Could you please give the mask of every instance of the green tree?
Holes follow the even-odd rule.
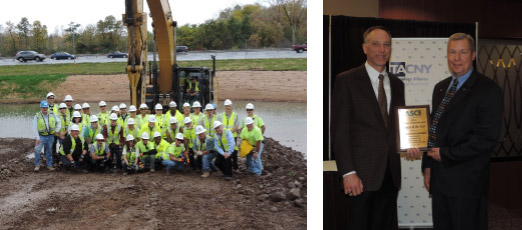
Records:
[[[24,49],[28,49],[30,46],[29,47],[30,42],[30,38],[29,37],[31,29],[31,25],[27,17],[23,17],[16,27],[19,32],[21,36],[19,36],[20,42],[23,46],[22,48]]]
[[[37,20],[33,22],[32,30],[33,40],[33,49],[41,53],[45,51],[47,44],[48,33],[47,30],[47,26],[43,25],[42,25],[40,21]]]

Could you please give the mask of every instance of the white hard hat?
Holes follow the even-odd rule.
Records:
[[[197,126],[196,126],[195,130],[195,134],[198,135],[202,133],[206,132],[206,130],[203,126],[199,125]]]
[[[67,108],[66,104],[64,103],[60,103],[59,108],[60,109]]]
[[[142,132],[141,139],[148,140],[149,138],[149,134],[146,132],[144,132],[143,134]]]
[[[96,135],[96,140],[104,140],[104,139],[103,135],[99,133],[99,134]]]
[[[230,99],[226,99],[224,102],[224,105],[227,106],[232,105],[232,101]]]
[[[253,124],[254,122],[252,118],[250,117],[246,117],[245,120],[245,125]]]
[[[66,95],[64,99],[64,101],[73,101],[73,99],[71,95]]]
[[[129,118],[127,122],[127,125],[132,125],[130,124],[134,125],[135,123],[133,118]]]
[[[180,140],[184,140],[183,134],[181,133],[177,133],[175,137],[175,138]]]
[[[111,113],[110,116],[110,120],[117,120],[118,118],[118,117],[115,113]]]
[[[219,121],[215,121],[213,124],[213,127],[214,129],[222,125],[223,124]]]
[[[248,103],[246,106],[246,109],[254,109],[254,105],[252,103]]]
[[[186,124],[193,122],[192,121],[190,117],[185,117],[183,121],[185,125]]]
[[[121,109],[126,109],[127,108],[126,104],[122,103],[119,105],[120,110]]]
[[[73,118],[78,118],[76,117],[80,118],[81,116],[80,112],[76,111],[74,111],[73,114]]]
[[[49,96],[54,96],[55,97],[54,93],[50,92],[49,92],[46,97],[47,98],[51,97]]]
[[[149,117],[148,121],[151,122],[156,122],[156,119],[154,115],[153,115],[149,116]]]
[[[127,143],[129,141],[133,141],[134,139],[133,135],[131,134],[129,134],[126,138]]]
[[[142,103],[139,107],[139,109],[143,109],[144,108],[148,109],[148,106],[144,103]]]
[[[189,107],[190,109],[190,104],[186,102],[186,103],[183,104],[183,107]]]
[[[100,101],[99,103],[99,107],[106,106],[107,106],[106,102],[104,101]]]
[[[73,124],[71,127],[71,131],[80,131],[79,128],[79,126],[77,124]]]
[[[177,105],[175,101],[171,101],[169,104],[169,107],[173,108],[171,107],[176,107]]]
[[[137,110],[136,106],[132,105],[129,107],[129,112],[136,112]]]
[[[156,104],[154,109],[157,110],[162,110],[163,108],[163,106],[162,105],[158,103],[159,104]]]
[[[155,132],[154,134],[154,138],[159,137],[161,137],[161,134],[159,132]]]
[[[120,111],[118,106],[114,105],[116,106],[113,106],[111,110],[114,111],[118,111],[119,112]]]
[[[215,109],[213,105],[212,104],[208,104],[205,106],[205,110],[214,110]]]
[[[83,103],[82,105],[82,109],[89,108],[90,108],[89,104],[87,103]]]
[[[178,123],[177,119],[175,117],[171,117],[169,120],[169,123],[172,124]]]
[[[82,109],[80,105],[79,104],[75,104],[74,106],[74,110],[81,110]]]
[[[90,122],[98,122],[98,119],[96,115],[91,115],[90,120]]]
[[[201,102],[196,101],[194,102],[192,107],[195,108],[201,108],[202,107],[200,103]]]

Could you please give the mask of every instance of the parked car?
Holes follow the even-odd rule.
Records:
[[[21,62],[25,62],[28,60],[34,60],[38,62],[42,61],[47,57],[43,54],[40,54],[34,51],[20,51],[16,53],[15,58],[17,60]]]
[[[127,53],[123,53],[119,51],[116,51],[107,55],[108,58],[127,58],[128,56],[128,54]]]
[[[76,59],[76,56],[74,55],[72,55],[66,52],[58,52],[53,54],[49,57],[52,59],[58,60],[63,59]]]
[[[298,53],[302,53],[303,51],[307,51],[307,43],[303,43],[305,44],[297,45],[292,45],[292,50],[296,51]]]
[[[176,46],[176,52],[182,52],[187,53],[189,50],[188,46]]]

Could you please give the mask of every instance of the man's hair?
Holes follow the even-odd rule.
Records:
[[[449,37],[448,45],[449,47],[449,42],[452,41],[464,40],[464,39],[468,41],[470,48],[473,52],[475,52],[475,48],[474,44],[475,44],[474,40],[469,34],[463,33],[455,33]]]
[[[368,35],[373,31],[377,29],[380,29],[388,33],[388,34],[391,39],[391,33],[388,29],[383,26],[373,26],[369,28],[363,33],[363,37],[364,43],[367,43]]]

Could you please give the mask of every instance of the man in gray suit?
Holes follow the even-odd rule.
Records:
[[[396,213],[398,191],[401,181],[400,158],[396,150],[396,143],[394,107],[405,105],[404,86],[402,81],[385,69],[391,53],[391,34],[387,29],[381,26],[375,26],[365,30],[364,37],[363,50],[367,57],[366,63],[358,67],[342,73],[336,77],[332,98],[331,125],[332,146],[339,173],[343,178],[344,190],[348,204],[347,223],[350,229],[393,229],[398,227]]]

